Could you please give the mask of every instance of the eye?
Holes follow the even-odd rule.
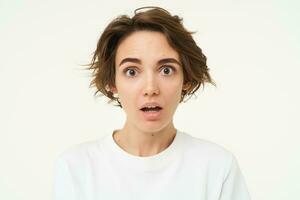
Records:
[[[175,68],[172,66],[168,65],[164,65],[162,68],[163,73],[166,75],[170,75],[170,74],[175,72]]]
[[[129,67],[125,69],[124,69],[123,73],[124,72],[126,76],[132,77],[136,75],[136,70],[133,68]]]

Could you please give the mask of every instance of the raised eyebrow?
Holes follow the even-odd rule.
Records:
[[[163,59],[162,59],[158,61],[158,65],[161,65],[167,63],[174,63],[179,65],[180,67],[181,65],[181,63],[175,59],[173,58],[165,58]]]
[[[120,66],[125,63],[127,62],[131,62],[139,64],[141,64],[141,60],[136,58],[126,58],[122,60],[119,65]]]
[[[165,58],[160,60],[156,63],[159,65],[161,65],[167,63],[174,63],[179,65],[180,67],[181,65],[181,63],[175,59],[173,58]],[[131,62],[135,63],[140,64],[142,63],[140,59],[136,58],[129,58],[129,57],[124,59],[120,62],[119,66],[120,66],[125,63],[127,62]]]

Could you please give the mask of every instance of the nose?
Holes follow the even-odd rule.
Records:
[[[148,75],[150,76],[145,77],[145,82],[144,86],[143,95],[146,96],[158,95],[160,91],[159,89],[159,85],[156,79],[153,75]]]

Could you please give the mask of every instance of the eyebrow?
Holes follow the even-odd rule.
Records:
[[[159,65],[161,65],[167,63],[174,63],[179,65],[180,67],[181,65],[181,63],[175,59],[173,58],[165,58],[160,60],[156,63]],[[129,57],[124,59],[120,62],[119,66],[120,66],[125,63],[127,62],[131,62],[135,63],[140,64],[142,63],[140,59],[136,58],[129,58]]]

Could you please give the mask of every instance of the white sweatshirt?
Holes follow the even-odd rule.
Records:
[[[128,153],[116,144],[111,133],[95,141],[87,142],[72,146],[60,154],[55,163],[54,188],[54,199],[57,200],[250,200],[248,190],[236,159],[233,154],[217,144],[201,139],[196,138],[184,132],[178,130],[172,144],[163,151],[153,156],[143,157],[135,156]]]

